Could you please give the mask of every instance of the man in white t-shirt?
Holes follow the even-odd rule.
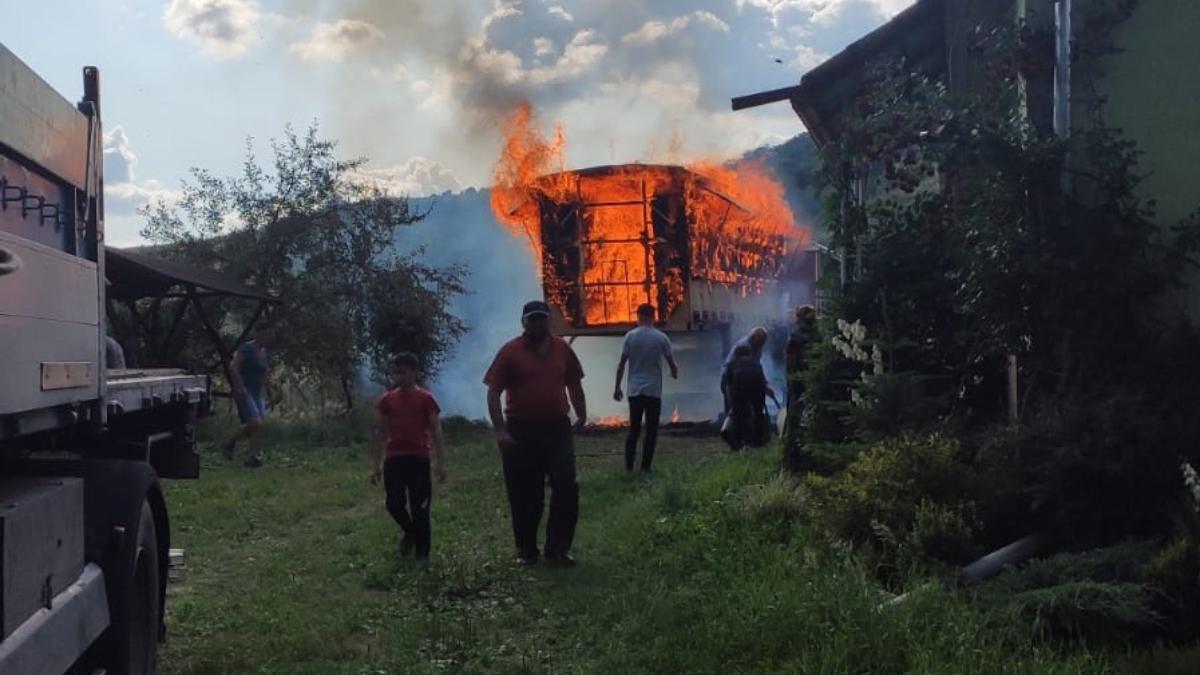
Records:
[[[641,433],[643,415],[646,429],[641,466],[642,472],[649,473],[656,446],[657,433],[661,413],[662,385],[662,360],[667,361],[673,380],[678,378],[678,368],[673,356],[670,340],[665,334],[654,327],[655,309],[651,304],[643,304],[637,310],[638,326],[624,336],[621,355],[617,370],[614,400],[621,401],[623,397],[621,383],[627,363],[629,367],[627,387],[628,391],[630,415],[630,427],[625,448],[626,471],[632,472],[634,466],[638,440]]]

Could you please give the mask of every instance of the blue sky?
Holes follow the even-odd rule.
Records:
[[[301,129],[316,119],[345,156],[367,156],[375,176],[396,191],[414,196],[488,184],[499,146],[497,122],[519,100],[531,100],[546,126],[561,120],[568,132],[567,162],[574,167],[625,161],[666,161],[681,154],[726,157],[799,133],[802,125],[786,104],[737,113],[729,112],[730,97],[794,83],[804,72],[909,4],[908,0],[266,0],[45,0],[4,4],[0,40],[70,100],[80,97],[82,65],[101,67],[110,242],[136,243],[139,220],[134,210],[149,199],[171,197],[190,166],[225,174],[238,170],[248,136],[265,155],[266,143],[289,123]]]

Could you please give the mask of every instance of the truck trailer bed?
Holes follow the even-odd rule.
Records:
[[[194,375],[178,369],[122,369],[106,371],[107,401],[110,416],[136,412],[170,404],[183,403],[191,405],[201,404],[208,395],[208,377],[204,375]]]

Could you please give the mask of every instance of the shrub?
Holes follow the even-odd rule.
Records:
[[[1153,541],[1138,541],[1081,552],[1061,554],[1031,561],[1020,569],[1007,572],[981,585],[976,596],[982,606],[992,612],[998,622],[1023,624],[1039,639],[1065,638],[1092,641],[1128,641],[1145,636],[1161,625],[1162,614],[1157,609],[1159,593],[1143,580],[1143,566],[1156,549]]]
[[[1141,571],[1146,582],[1159,591],[1156,606],[1166,619],[1165,624],[1169,629],[1171,637],[1181,639],[1192,637],[1200,631],[1200,613],[1196,612],[1200,604],[1200,545],[1193,537],[1185,535],[1177,538],[1156,553]]]
[[[856,457],[843,472],[833,477],[810,475],[803,481],[810,494],[810,508],[817,525],[831,536],[868,547],[881,577],[888,581],[899,581],[898,576],[910,570],[930,567],[933,559],[957,563],[969,557],[974,529],[973,505],[968,498],[966,467],[957,460],[958,444],[946,436],[934,434],[925,436],[906,436],[879,442]]]
[[[832,478],[811,476],[805,479],[813,495],[814,511],[819,513],[823,523],[843,537],[856,541],[865,541],[871,537],[873,520],[895,530],[907,530],[922,499],[943,503],[958,502],[963,496],[962,487],[965,483],[965,467],[956,461],[958,444],[945,436],[935,434],[927,436],[908,436],[881,441],[854,459],[844,472]]]
[[[1015,621],[1029,625],[1035,636],[1041,639],[1063,638],[1093,642],[1126,642],[1158,624],[1159,618],[1153,607],[1152,595],[1145,585],[1132,583],[1110,583],[1082,580],[1023,592],[1013,597],[1000,614],[1006,622]]]
[[[965,503],[953,506],[938,504],[924,499],[917,508],[909,537],[909,547],[912,552],[914,563],[924,560],[944,561],[960,565],[970,562],[979,550],[972,540],[978,528],[973,503]]]

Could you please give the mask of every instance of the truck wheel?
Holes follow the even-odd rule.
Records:
[[[156,661],[159,630],[159,567],[158,544],[153,513],[148,502],[144,502],[141,510],[128,584],[128,622],[126,626],[113,626],[119,630],[114,636],[116,649],[113,675],[153,675],[156,671]]]
[[[144,502],[141,511],[130,593],[129,658],[127,671],[129,675],[153,675],[156,671],[156,660],[159,632],[159,565],[158,544],[153,513],[149,504]]]

